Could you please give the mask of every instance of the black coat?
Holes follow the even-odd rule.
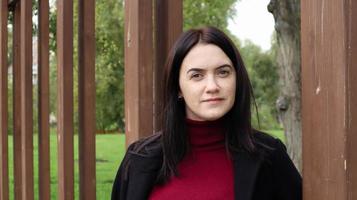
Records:
[[[257,156],[244,152],[233,153],[232,158],[234,166],[234,185],[235,199],[240,200],[302,200],[302,180],[300,175],[286,152],[286,148],[282,142],[263,133],[258,132],[254,134],[254,140],[261,153]],[[147,199],[155,183],[156,178],[162,162],[162,152],[159,141],[160,135],[156,135],[143,140],[136,142],[129,146],[128,150],[119,168],[113,185],[112,196],[112,200],[143,200]]]

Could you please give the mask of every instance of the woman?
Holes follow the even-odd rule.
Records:
[[[233,43],[222,31],[212,27],[189,30],[181,35],[170,52],[164,74],[164,83],[162,128],[161,132],[130,145],[117,174],[113,187],[112,200],[125,199],[133,200],[148,199],[156,200],[169,199],[226,199],[249,200],[293,200],[302,199],[301,177],[286,152],[286,148],[279,140],[253,129],[251,123],[252,88],[247,73],[240,55]]]

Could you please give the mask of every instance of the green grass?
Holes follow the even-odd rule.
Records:
[[[112,184],[118,167],[123,157],[125,150],[125,138],[124,134],[109,134],[107,135],[97,135],[96,138],[96,194],[98,200],[106,199],[110,199]],[[51,164],[50,168],[51,172],[51,200],[57,199],[58,176],[57,173],[57,140],[56,136],[53,132],[50,136],[50,150]],[[38,139],[36,134],[34,137],[34,179],[35,199],[38,199]],[[78,136],[75,134],[74,139],[75,183],[75,199],[79,199],[79,187],[78,182],[79,178],[78,167]],[[9,163],[10,199],[14,199],[13,193],[13,140],[12,136],[9,136]]]
[[[110,199],[112,184],[118,167],[125,153],[125,134],[107,134],[105,135],[96,135],[96,142],[96,195],[98,200]],[[57,200],[57,182],[58,178],[57,173],[57,140],[56,135],[53,131],[50,136],[51,176],[51,200]],[[38,199],[38,139],[36,134],[34,137],[34,165],[35,199]],[[79,199],[79,189],[78,180],[79,176],[78,169],[78,136],[75,134],[74,139],[75,179],[75,199]],[[14,199],[13,194],[13,155],[12,157],[13,149],[13,140],[12,136],[9,136],[9,168],[10,190],[10,199]],[[266,132],[279,139],[285,141],[283,130],[266,130]]]

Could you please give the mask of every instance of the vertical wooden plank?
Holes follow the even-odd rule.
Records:
[[[49,131],[49,0],[39,0],[38,21],[39,28],[38,45],[38,85],[39,87],[38,92],[39,106],[38,104],[39,112],[38,119],[39,125],[38,143],[39,161],[39,200],[50,200],[50,154]]]
[[[95,44],[95,0],[79,0],[79,29],[78,33],[79,49],[79,169],[80,191],[80,200],[96,200],[96,181],[95,170],[96,166],[95,159],[95,131],[96,127],[95,116]]]
[[[21,104],[21,127],[22,159],[22,200],[31,200],[34,198],[34,194],[33,161],[33,118],[32,81],[32,1],[21,1],[20,5],[21,7],[21,65],[21,97],[22,95]]]
[[[14,200],[20,200],[22,197],[22,175],[21,168],[22,170],[21,149],[22,145],[21,144],[21,55],[21,41],[20,43],[21,37],[21,7],[19,3],[14,6],[15,8],[13,14],[13,75],[13,130],[14,128],[13,135],[13,147],[14,179]]]
[[[154,37],[155,49],[154,82],[154,130],[157,131],[161,130],[160,124],[161,120],[162,109],[162,105],[161,101],[163,88],[162,87],[163,73],[163,69],[169,52],[174,43],[182,31],[183,23],[183,4],[182,0],[155,0],[155,33]]]
[[[346,140],[347,144],[346,153],[346,158],[347,194],[347,199],[350,200],[357,199],[357,154],[356,156],[357,148],[357,77],[357,28],[356,24],[357,14],[357,1],[346,1],[345,9],[348,10],[346,16],[346,22],[347,34],[346,38],[347,48],[346,46],[347,52],[346,89],[346,98],[347,121]]]
[[[57,0],[57,40],[58,84],[58,122],[57,126],[58,138],[58,167],[59,183],[58,196],[59,200],[74,200],[74,164],[73,141],[73,66],[73,1],[69,0]]]
[[[303,145],[303,185],[304,199],[344,200],[356,199],[357,174],[357,166],[355,153],[357,144],[356,133],[357,126],[355,120],[357,116],[356,99],[357,94],[356,43],[357,31],[353,24],[356,18],[356,2],[340,0],[333,1],[315,0],[317,1],[301,0],[302,62],[302,111]]]
[[[126,133],[126,139],[127,145],[140,138],[149,135],[153,133],[153,52],[153,29],[152,0],[126,0],[125,3],[125,80],[125,111]]]
[[[9,184],[8,169],[8,125],[7,127],[8,121],[8,105],[7,100],[8,96],[7,94],[8,90],[7,86],[8,76],[7,51],[7,41],[8,33],[7,29],[8,7],[7,9],[8,4],[7,0],[0,0],[0,61],[0,132],[0,165],[0,199],[7,200],[9,197],[9,187],[8,182]]]

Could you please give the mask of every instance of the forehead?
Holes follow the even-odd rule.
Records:
[[[199,43],[192,48],[185,57],[183,61],[181,66],[181,70],[187,70],[191,68],[200,68],[205,69],[217,67],[227,64],[232,65],[232,63],[228,56],[223,52],[223,50],[216,45],[212,44],[205,44]]]

